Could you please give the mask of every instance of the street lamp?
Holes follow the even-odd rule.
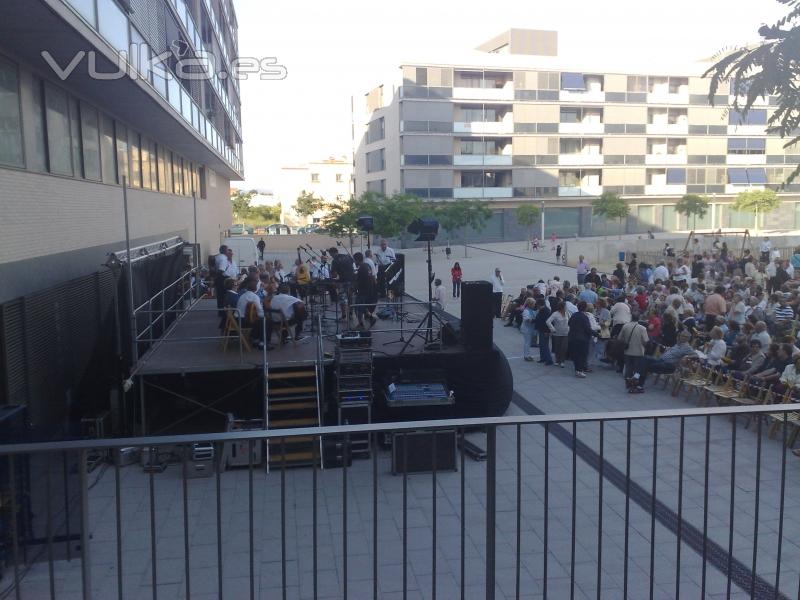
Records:
[[[540,214],[541,234],[540,236],[541,244],[544,245],[545,233],[545,224],[544,220],[545,214],[545,202],[546,201],[542,200],[540,206],[541,207]]]

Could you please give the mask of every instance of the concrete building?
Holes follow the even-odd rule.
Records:
[[[324,209],[308,217],[301,217],[294,210],[298,196],[304,191],[324,200],[328,203],[335,203],[348,199],[352,193],[353,162],[347,156],[342,156],[313,161],[299,165],[282,167],[275,191],[277,199],[281,204],[283,211],[283,222],[295,226],[319,223],[328,211]]]
[[[229,181],[242,179],[240,102],[238,81],[226,76],[237,53],[237,23],[231,0],[7,0],[0,4],[0,224],[0,261],[0,302],[98,271],[108,253],[124,248],[122,180],[129,184],[130,230],[134,246],[178,235],[193,242],[193,195],[197,198],[198,241],[204,256],[216,248],[220,233],[230,226]],[[175,77],[180,58],[212,58],[217,67],[201,74],[197,67],[185,69],[196,76]],[[161,68],[152,59],[161,54],[166,57]],[[116,74],[121,60],[127,72]]]
[[[800,160],[800,149],[783,149],[783,139],[765,134],[765,125],[774,108],[773,98],[759,99],[745,119],[727,109],[734,96],[721,89],[713,107],[708,102],[709,80],[700,77],[711,64],[703,61],[690,65],[635,65],[636,57],[629,58],[631,65],[614,67],[587,55],[581,64],[558,57],[555,31],[512,30],[481,45],[478,51],[451,61],[401,64],[392,81],[368,92],[356,117],[355,192],[408,192],[437,202],[469,197],[489,201],[496,212],[483,233],[483,239],[514,239],[525,234],[514,218],[514,206],[532,201],[545,207],[545,233],[563,236],[615,234],[620,225],[593,217],[590,203],[604,191],[615,191],[629,202],[632,214],[623,227],[629,232],[684,229],[694,224],[675,212],[675,202],[687,192],[707,195],[712,209],[696,223],[698,229],[753,227],[753,216],[730,210],[736,193],[748,188],[777,187]],[[799,185],[790,185],[784,194],[782,209],[766,216],[765,227],[796,228],[800,222]]]

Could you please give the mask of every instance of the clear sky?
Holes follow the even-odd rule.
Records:
[[[246,181],[241,187],[272,189],[279,167],[352,152],[350,95],[363,102],[363,93],[386,80],[386,76],[403,61],[426,60],[433,62],[456,51],[472,49],[480,43],[512,27],[558,30],[559,53],[580,69],[580,57],[588,53],[618,65],[633,57],[663,64],[670,59],[680,66],[712,55],[724,47],[758,40],[757,30],[761,23],[771,23],[784,14],[786,9],[775,0],[617,0],[496,0],[302,1],[234,0],[238,16],[241,56],[273,57],[289,71],[286,79],[278,81],[242,80],[243,126]]]

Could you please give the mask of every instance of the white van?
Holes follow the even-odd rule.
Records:
[[[240,269],[259,264],[259,255],[255,240],[250,237],[237,236],[235,237],[225,237],[222,243],[232,249],[234,254],[234,261],[238,269]]]

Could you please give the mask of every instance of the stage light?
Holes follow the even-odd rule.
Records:
[[[416,218],[407,228],[407,232],[418,235],[417,241],[424,241],[429,242],[435,240],[438,234],[439,228],[439,223],[437,220],[430,218]]]
[[[362,231],[371,232],[374,228],[374,217],[365,215],[361,216],[357,219],[357,223],[358,229]]]

